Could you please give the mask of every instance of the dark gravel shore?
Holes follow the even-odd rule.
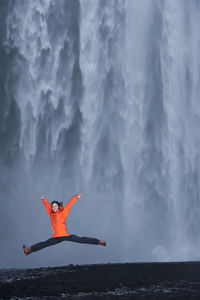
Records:
[[[0,270],[0,299],[92,299],[181,299],[200,299],[200,262],[180,262],[178,263],[135,263],[113,264],[85,265],[70,265],[62,267],[16,270]]]

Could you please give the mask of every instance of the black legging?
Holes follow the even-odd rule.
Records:
[[[95,238],[84,237],[80,237],[76,235],[72,234],[73,235],[57,237],[48,239],[48,240],[35,244],[30,247],[31,248],[31,252],[35,252],[47,247],[50,246],[54,245],[63,241],[70,241],[79,243],[92,244],[97,245],[99,242],[99,240]]]

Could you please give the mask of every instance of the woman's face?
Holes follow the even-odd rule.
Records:
[[[52,210],[54,213],[57,212],[58,208],[58,204],[57,203],[53,203],[51,207],[52,207]]]

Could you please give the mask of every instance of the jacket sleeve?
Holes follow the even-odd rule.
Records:
[[[47,212],[49,216],[50,216],[50,215],[52,208],[51,210],[51,205],[43,196],[42,201],[45,206]]]
[[[63,213],[65,218],[66,217],[67,217],[68,214],[72,206],[76,201],[78,198],[77,194],[76,196],[75,194],[68,202],[65,206],[64,209]]]

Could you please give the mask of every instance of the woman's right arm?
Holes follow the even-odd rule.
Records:
[[[51,210],[51,205],[46,199],[44,194],[41,199],[42,199],[43,203],[45,206],[47,212],[49,216],[50,216],[50,215],[52,208]]]

